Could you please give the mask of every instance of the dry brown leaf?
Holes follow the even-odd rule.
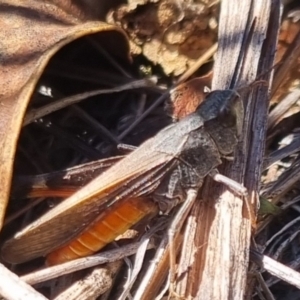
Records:
[[[282,24],[280,32],[278,46],[276,56],[276,62],[283,60],[281,64],[275,74],[273,89],[272,93],[275,95],[272,98],[272,104],[279,102],[299,85],[300,62],[299,53],[299,40],[300,22],[295,23],[290,19],[285,19]],[[286,63],[286,67],[284,66]]]
[[[1,169],[0,174],[1,189],[0,194],[0,226],[1,228],[9,195],[16,146],[25,111],[36,84],[49,60],[60,48],[74,40],[90,34],[110,31],[114,35],[114,40],[119,42],[120,46],[124,44],[123,55],[127,57],[127,43],[121,30],[114,26],[101,22],[88,21],[88,16],[70,1],[61,1],[58,7],[54,2],[36,1],[32,0],[20,1],[3,0],[0,5],[1,16],[0,21],[1,27],[0,38],[1,42],[0,93],[0,165]]]
[[[211,87],[212,71],[206,75],[201,77],[197,77],[190,80],[186,82],[180,84],[170,91],[170,100],[165,107],[168,114],[172,116],[173,120],[179,120],[191,113],[195,111],[198,106],[204,99],[206,94]]]

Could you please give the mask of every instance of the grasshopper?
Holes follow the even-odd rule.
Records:
[[[208,94],[206,98],[199,106],[195,112],[190,114],[178,122],[165,128],[117,163],[94,179],[84,187],[18,233],[4,244],[2,251],[2,256],[6,261],[14,263],[21,263],[41,256],[45,256],[58,248],[65,249],[68,245],[69,241],[77,237],[76,243],[81,245],[78,250],[74,245],[69,247],[69,252],[73,251],[74,255],[50,259],[50,263],[57,263],[98,251],[103,245],[103,241],[99,242],[100,246],[92,246],[87,244],[92,240],[101,240],[101,232],[95,233],[95,224],[107,222],[108,212],[112,212],[124,220],[122,230],[130,227],[146,215],[155,212],[157,206],[162,213],[168,213],[177,205],[185,200],[188,195],[192,195],[190,203],[194,201],[205,177],[209,175],[216,180],[224,182],[241,194],[245,194],[245,188],[236,182],[218,174],[217,167],[222,163],[222,158],[231,159],[242,129],[244,112],[242,100],[237,92],[233,90],[217,90]],[[127,214],[133,207],[137,211],[134,218]],[[118,209],[129,204],[127,208],[120,214]],[[85,234],[92,229],[88,239]],[[115,230],[115,235],[120,234],[119,230]],[[81,252],[84,247],[89,250]],[[113,231],[112,226],[107,225]]]

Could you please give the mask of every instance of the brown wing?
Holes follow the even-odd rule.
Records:
[[[123,198],[147,191],[147,183],[143,178],[152,178],[152,184],[162,176],[166,171],[166,167],[174,159],[172,155],[153,150],[150,139],[142,146],[92,181],[87,185],[50,211],[17,234],[11,239],[5,243],[2,249],[2,257],[7,261],[15,263],[23,262],[40,256],[44,256],[54,249],[63,245],[79,233],[96,218],[99,212],[122,196]]]
[[[135,197],[151,191],[151,187],[155,187],[155,181],[159,181],[164,174],[174,165],[174,158],[179,156],[191,132],[200,128],[203,124],[202,118],[197,114],[191,114],[176,124],[169,126],[161,131],[153,138],[148,140],[144,143],[136,150],[102,174],[76,193],[47,213],[41,218],[30,225],[5,244],[2,250],[2,255],[5,260],[13,262],[20,262],[25,261],[48,254],[52,250],[65,244],[80,232],[93,221],[102,210],[116,201],[128,197]]]
[[[63,197],[65,198],[70,196],[75,192],[108,169],[126,156],[116,156],[110,158],[102,159],[86,163],[70,168],[53,172],[30,176],[15,176],[12,187],[11,196],[14,198],[18,198],[26,196],[27,198],[42,197]]]

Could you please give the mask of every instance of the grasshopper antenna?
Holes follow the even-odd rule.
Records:
[[[247,88],[257,86],[255,85],[261,84],[261,83],[266,85],[266,81],[261,79],[262,78],[266,75],[270,73],[273,69],[277,68],[281,63],[282,65],[282,61],[280,61],[274,65],[264,72],[258,75],[254,81],[252,83],[235,88],[234,87],[244,70],[245,64],[242,62],[245,61],[245,56],[247,56],[247,51],[240,51],[240,53],[237,62],[237,66],[241,66],[235,69],[230,85],[229,89],[235,89],[239,92]],[[255,17],[253,21],[246,37],[245,35],[242,44],[241,49],[247,49],[250,44],[255,29],[256,23],[256,19]],[[242,54],[245,53],[244,55]]]
[[[248,49],[249,46],[251,41],[256,23],[256,18],[253,19],[255,20],[253,20],[250,28],[248,34],[244,36],[241,46],[241,50],[238,57],[237,64],[235,64],[239,67],[236,67],[233,75],[231,81],[229,88],[233,90],[236,83],[240,77],[243,72],[244,68],[244,64],[246,54],[247,56],[247,51],[242,51],[242,49]]]

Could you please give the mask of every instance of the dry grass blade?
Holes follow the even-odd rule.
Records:
[[[289,48],[284,55],[283,59],[282,60],[283,62],[276,71],[274,77],[274,82],[272,88],[272,94],[275,94],[279,87],[279,86],[283,84],[283,81],[289,80],[289,76],[287,76],[291,69],[292,68],[296,65],[297,65],[297,61],[299,57],[300,51],[300,32],[298,32],[298,33],[295,37],[293,42],[290,46]]]
[[[179,84],[185,81],[192,75],[205,63],[216,53],[218,45],[216,43],[206,51],[197,61],[194,65],[190,68],[177,80],[177,84]]]
[[[263,255],[260,260],[255,259],[257,263],[271,274],[280,279],[300,289],[300,273],[287,266],[284,265],[265,255]]]
[[[27,284],[16,275],[10,271],[1,264],[0,265],[0,295],[4,297],[5,299],[10,300],[23,300],[27,299],[36,300],[45,300],[48,299],[36,291],[30,286]]]
[[[283,195],[288,191],[292,189],[295,184],[300,178],[300,161],[298,158],[277,180],[273,182],[267,187],[263,190],[262,191],[262,196],[268,198],[273,198],[273,203],[277,203],[282,195]]]
[[[104,268],[98,267],[93,270],[83,279],[76,282],[53,300],[62,300],[66,299],[71,300],[90,300],[95,299],[106,292],[110,288],[112,284],[112,277],[119,268],[120,264],[122,264],[122,261],[118,261],[109,264]]]
[[[258,266],[263,264],[265,268],[272,274],[274,274],[274,276],[266,280],[266,286],[271,287],[283,280],[287,282],[291,282],[291,280],[287,279],[278,272],[275,271],[276,267],[278,268],[276,269],[281,269],[282,264],[278,265],[278,262],[274,261],[270,257],[264,256],[261,260],[260,264],[257,260]],[[300,263],[300,258],[299,258],[286,265],[284,265],[285,269],[282,273],[284,273],[293,274],[293,270],[295,270],[299,269]],[[264,259],[266,262],[266,264],[264,264],[263,263]],[[298,273],[296,278],[299,276]]]
[[[146,253],[149,247],[148,247],[150,242],[150,238],[157,229],[158,226],[154,226],[148,233],[144,235],[141,239],[140,245],[136,252],[134,262],[132,266],[132,271],[131,271],[123,291],[122,293],[118,298],[119,300],[123,300],[127,299],[130,294],[130,291],[132,288],[137,279],[137,277],[142,268]]]
[[[62,264],[44,269],[22,276],[22,280],[32,285],[41,282],[63,275],[67,274],[98,265],[119,260],[127,256],[129,256],[135,253],[140,245],[140,243],[133,243],[118,249],[105,252],[85,258],[78,259],[73,261]],[[154,246],[151,242],[148,246],[148,249],[153,248]]]
[[[256,272],[255,271],[255,275],[257,280],[260,284],[266,295],[266,299],[269,300],[275,300],[275,299],[272,294],[265,282],[265,280],[264,280],[262,275],[260,274],[262,273]],[[263,298],[263,295],[261,295],[261,298]]]
[[[177,291],[181,296],[197,299],[242,299],[245,294],[251,231],[251,220],[242,199],[236,197],[228,191],[224,193],[224,188],[220,189],[210,182],[205,188],[202,196],[205,202],[195,204],[202,207],[203,214],[198,219],[197,230],[202,234],[194,241],[195,245],[190,244],[189,248],[184,249],[184,256],[190,256],[189,264],[183,266],[184,271],[180,275]],[[272,66],[276,47],[280,16],[278,1],[266,1],[262,2],[248,1],[223,1],[221,7],[219,39],[217,57],[214,69],[213,89],[223,89],[229,87],[235,72],[239,79],[235,84],[235,88],[250,82]],[[250,97],[250,93],[241,95],[245,98],[246,115],[242,137],[243,141],[236,153],[236,159],[232,166],[220,171],[225,175],[240,182],[244,182],[250,196],[248,200],[255,210],[258,201],[257,195],[260,182],[261,166],[264,149],[264,138],[266,131],[268,100],[268,89],[260,86]],[[253,36],[246,44],[242,41],[249,39],[249,32],[255,18]],[[270,75],[263,78],[270,84]],[[240,66],[241,59],[240,52],[242,52],[243,67]],[[190,236],[197,234],[189,231]],[[216,205],[211,205],[218,199]],[[242,47],[246,45],[246,49]]]
[[[300,96],[300,91],[297,89],[296,89],[288,95],[277,105],[275,109],[273,109],[269,116],[269,120],[268,125],[269,129],[272,129],[283,117],[286,112],[299,100]]]
[[[154,298],[158,293],[161,289],[167,277],[169,266],[170,261],[169,252],[170,251],[169,239],[167,233],[166,233],[160,244],[157,248],[156,255],[152,260],[150,265],[148,266],[147,271],[138,287],[134,297],[135,300],[145,300]],[[177,235],[174,242],[179,250],[181,246],[182,242],[182,235]]]
[[[34,121],[34,120],[42,117],[65,107],[79,102],[90,97],[103,94],[109,94],[128,90],[141,88],[148,87],[153,87],[157,83],[157,79],[153,77],[154,78],[145,79],[134,81],[124,85],[115,88],[109,89],[101,89],[87,92],[72,96],[57,100],[41,108],[32,110],[27,113],[24,121],[23,126],[27,125]]]
[[[264,170],[271,166],[274,163],[283,159],[284,158],[289,156],[299,151],[300,149],[300,136],[299,134],[295,134],[291,143],[290,144],[271,153],[264,161]]]

